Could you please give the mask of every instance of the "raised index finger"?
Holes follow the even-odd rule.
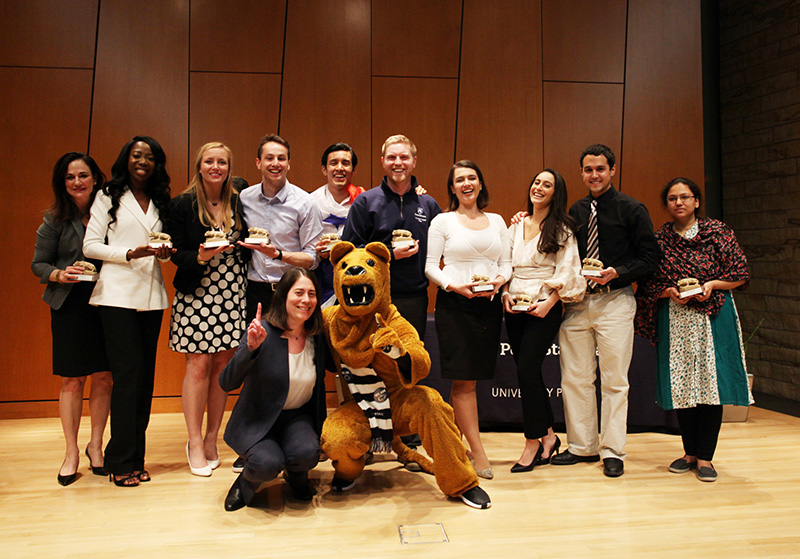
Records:
[[[258,303],[257,308],[255,319],[259,325],[261,322],[262,307],[261,303]]]

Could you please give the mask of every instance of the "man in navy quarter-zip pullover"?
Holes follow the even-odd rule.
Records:
[[[342,236],[343,240],[348,241],[361,248],[370,242],[383,242],[393,255],[390,268],[392,303],[396,306],[401,315],[413,325],[422,339],[424,339],[427,316],[428,297],[427,293],[428,281],[424,272],[429,226],[432,219],[442,211],[434,198],[426,194],[418,195],[415,190],[418,185],[417,180],[412,174],[417,162],[416,147],[411,140],[401,134],[389,137],[383,144],[381,162],[386,173],[380,185],[359,195],[352,204]],[[392,249],[392,232],[396,229],[405,229],[411,232],[415,242],[414,246]]]

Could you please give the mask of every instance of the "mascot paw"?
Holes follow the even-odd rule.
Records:
[[[400,436],[395,436],[392,443],[392,447],[397,455],[398,460],[407,470],[417,472],[421,471],[430,474],[434,474],[434,464],[429,458],[410,448],[403,442]],[[410,467],[411,463],[415,465]]]
[[[378,326],[378,330],[372,335],[370,339],[372,347],[376,352],[381,352],[386,354],[390,357],[394,359],[406,354],[405,350],[399,336],[394,329],[385,325],[380,314],[378,312],[375,316]]]

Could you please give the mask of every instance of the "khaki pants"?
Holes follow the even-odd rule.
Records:
[[[633,323],[636,307],[633,290],[630,286],[603,294],[587,295],[582,302],[565,305],[566,312],[559,333],[561,377],[569,449],[572,454],[583,456],[598,454],[603,458],[625,458],[624,447],[626,440],[628,400],[628,374],[632,353],[634,328]],[[599,357],[601,396],[600,437],[598,431],[595,381]]]

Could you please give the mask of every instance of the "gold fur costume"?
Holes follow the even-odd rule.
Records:
[[[332,248],[330,257],[334,270],[334,289],[340,305],[324,308],[325,333],[331,347],[338,372],[345,365],[350,368],[372,368],[386,386],[390,403],[392,430],[392,448],[399,457],[418,462],[424,470],[434,474],[441,491],[452,498],[478,486],[478,478],[468,459],[452,409],[434,389],[416,384],[428,375],[430,368],[430,357],[413,326],[401,316],[391,301],[389,267],[390,251],[383,243],[371,242],[363,249],[355,249],[350,242],[340,242]],[[322,433],[322,449],[333,461],[337,477],[342,480],[355,480],[363,471],[366,455],[374,439],[367,416],[355,401],[349,401],[327,416]],[[419,433],[424,448],[433,461],[410,449],[400,441],[399,437]],[[389,347],[396,348],[390,355]]]

